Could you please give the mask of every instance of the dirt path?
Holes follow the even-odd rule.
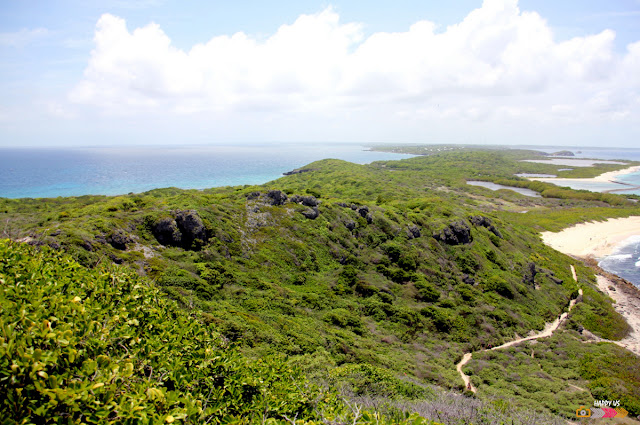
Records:
[[[543,331],[527,337],[519,338],[489,349],[480,350],[477,352],[491,351],[505,348],[516,345],[522,342],[532,340],[549,337],[553,334],[566,319],[569,313],[575,305],[578,298],[582,296],[583,292],[581,288],[578,288],[578,297],[570,301],[567,311],[561,314],[557,319],[550,323],[547,323]],[[477,390],[473,385],[470,380],[469,376],[464,373],[462,369],[472,358],[473,353],[465,353],[463,357],[456,367],[464,383],[466,389],[476,394]],[[577,277],[575,269],[573,265],[571,265],[571,270],[574,280],[577,285]]]

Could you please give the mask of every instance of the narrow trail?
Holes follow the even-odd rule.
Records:
[[[531,336],[516,339],[492,348],[476,351],[481,352],[497,350],[513,346],[525,341],[534,340],[549,337],[555,332],[566,319],[569,313],[583,294],[582,289],[578,287],[578,297],[570,301],[567,311],[561,314],[557,319],[550,323],[547,323],[544,329],[540,332]],[[473,353],[469,352],[464,354],[461,360],[456,366],[456,368],[462,379],[466,389],[476,394],[477,390],[470,380],[470,377],[463,372],[462,369],[472,358]],[[577,277],[575,269],[573,265],[571,265],[571,270],[574,281],[577,283]]]

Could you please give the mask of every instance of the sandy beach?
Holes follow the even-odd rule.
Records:
[[[530,177],[527,179],[532,180],[546,182],[562,185],[561,183],[614,183],[619,184],[622,186],[631,186],[627,184],[617,181],[618,176],[635,173],[640,171],[640,166],[633,166],[620,170],[604,173],[593,178],[560,178],[538,177]]]
[[[610,219],[603,222],[589,222],[576,225],[557,233],[549,232],[542,233],[542,239],[546,244],[559,251],[572,256],[585,258],[590,257],[601,258],[611,254],[620,243],[633,236],[640,236],[640,215],[626,218]],[[598,287],[603,292],[611,297],[615,302],[613,306],[627,321],[633,330],[627,337],[620,341],[610,341],[626,348],[640,356],[640,290],[632,284],[612,275],[609,275],[602,269],[597,276]]]
[[[625,240],[633,236],[640,235],[640,216],[631,216],[633,217],[612,219],[602,222],[594,222],[582,223],[568,228],[558,233],[548,232],[542,233],[542,238],[545,243],[555,249],[566,254],[581,257],[587,257],[592,256],[596,258],[602,258],[612,253],[619,244]]]

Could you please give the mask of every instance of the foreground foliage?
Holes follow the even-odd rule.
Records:
[[[223,414],[252,419],[319,414],[317,391],[301,385],[295,372],[286,383],[270,378],[264,367],[286,376],[289,368],[273,354],[286,354],[309,380],[336,388],[349,387],[355,397],[382,396],[390,400],[420,400],[431,396],[424,384],[464,391],[454,365],[463,353],[501,344],[517,336],[538,330],[558,316],[577,293],[569,268],[575,261],[543,245],[537,233],[590,219],[638,214],[638,205],[621,196],[593,199],[572,190],[560,197],[530,198],[508,190],[495,192],[465,184],[467,179],[513,179],[518,172],[551,172],[550,166],[519,161],[535,154],[530,152],[464,151],[361,166],[331,159],[307,165],[303,171],[263,185],[193,191],[171,188],[120,196],[14,200],[0,199],[0,207],[5,235],[36,245],[45,245],[70,253],[77,261],[96,270],[81,272],[105,286],[114,272],[104,265],[123,264],[156,282],[149,288],[138,281],[136,290],[153,292],[153,307],[193,324],[192,335],[213,352],[223,352],[268,378],[261,384],[247,377],[234,393],[245,407],[231,407]],[[188,344],[185,336],[163,336],[142,352],[126,338],[137,328],[149,339],[155,330],[144,327],[135,312],[138,304],[123,305],[119,291],[95,304],[107,313],[99,316],[100,329],[114,329],[116,340],[105,337],[92,353],[104,350],[126,356],[126,352],[152,354],[153,361],[185,355],[173,345]],[[628,330],[622,317],[610,307],[610,300],[594,288],[591,270],[575,263],[586,297],[576,308],[573,323],[606,338],[622,338]],[[191,418],[209,415],[211,382],[185,372],[185,389],[170,389],[193,395],[193,410],[185,400],[171,405],[166,394],[162,406],[181,406],[175,413]],[[173,367],[161,362],[146,369],[145,359],[130,373],[141,381],[158,379]],[[280,395],[278,385],[297,387],[288,403],[272,409],[262,394]],[[515,403],[563,413],[536,397],[514,397]],[[191,362],[218,367],[205,356]],[[227,341],[236,346],[253,362],[227,347]],[[80,298],[95,302],[88,287]],[[148,386],[133,389],[148,399]],[[135,277],[115,273],[127,282]],[[539,387],[549,397],[551,387]],[[170,322],[164,314],[157,321]],[[186,378],[197,380],[192,388]]]

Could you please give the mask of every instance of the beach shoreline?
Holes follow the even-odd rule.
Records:
[[[574,178],[542,177],[528,177],[527,180],[546,182],[556,184],[563,183],[609,183],[618,184],[622,186],[634,187],[634,185],[616,180],[621,176],[638,172],[640,172],[640,166],[632,166],[616,171],[606,172],[592,178]],[[608,192],[611,190],[605,190],[602,192]],[[626,187],[620,189],[623,190],[627,189]]]
[[[590,222],[578,224],[556,233],[552,232],[543,232],[541,235],[544,243],[560,252],[578,258],[594,261],[610,255],[626,240],[634,236],[640,236],[640,216],[633,216],[625,218],[608,219],[602,222]],[[617,312],[623,316],[632,329],[630,333],[622,341],[610,341],[631,351],[640,356],[640,288],[627,281],[601,269],[594,264],[594,270],[600,290],[614,300],[613,306]]]
[[[565,229],[560,232],[543,232],[541,235],[544,243],[565,254],[583,258],[592,257],[600,259],[613,253],[618,246],[631,237],[640,235],[640,216],[632,216],[625,218],[616,218],[601,222],[593,222],[581,223]]]

